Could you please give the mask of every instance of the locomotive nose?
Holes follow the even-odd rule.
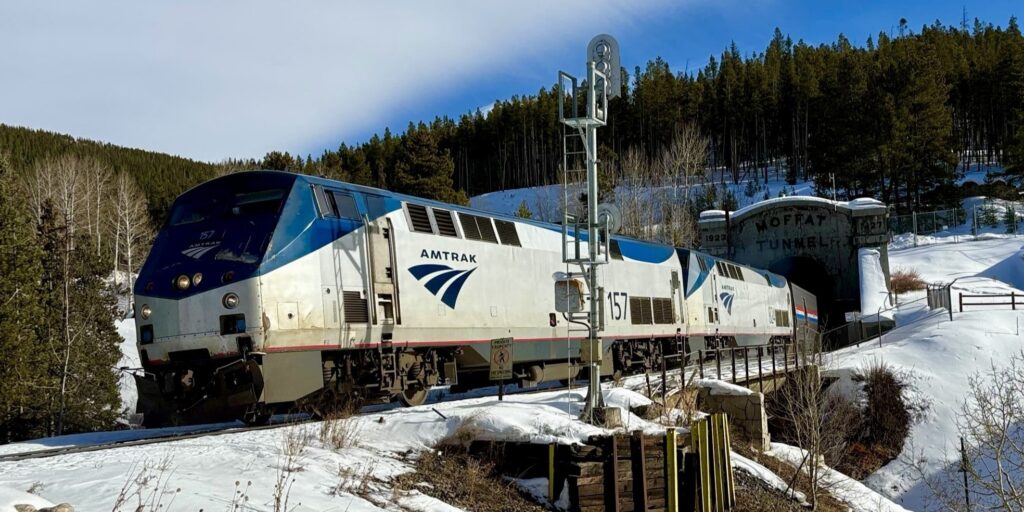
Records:
[[[261,311],[257,298],[256,279],[249,279],[215,287],[201,279],[198,288],[211,288],[200,292],[197,288],[194,274],[180,274],[187,279],[173,279],[176,286],[180,280],[183,294],[181,298],[136,295],[137,343],[146,353],[150,363],[170,362],[175,353],[190,351],[189,353],[204,352],[211,358],[231,356],[256,350],[262,341],[262,330],[259,321]]]

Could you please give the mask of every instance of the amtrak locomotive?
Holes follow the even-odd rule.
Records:
[[[563,262],[561,226],[481,211],[310,176],[270,171],[230,174],[195,187],[178,197],[141,271],[134,290],[138,345],[145,374],[139,375],[140,409],[147,425],[241,418],[251,422],[265,421],[273,411],[302,409],[321,414],[352,398],[422,404],[431,385],[448,384],[458,389],[487,385],[491,338],[513,337],[514,379],[522,386],[577,376],[580,337],[556,306],[555,281],[571,269]],[[696,252],[612,235],[600,277],[604,317],[602,374],[655,368],[665,355],[720,345],[741,345],[793,340],[817,323],[815,298],[780,276]]]

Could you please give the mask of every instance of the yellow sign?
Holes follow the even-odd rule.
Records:
[[[500,338],[491,340],[490,363],[490,380],[511,380],[513,376],[513,338]]]

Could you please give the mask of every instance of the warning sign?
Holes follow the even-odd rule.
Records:
[[[490,363],[490,380],[511,380],[513,376],[513,338],[500,338],[491,340]]]

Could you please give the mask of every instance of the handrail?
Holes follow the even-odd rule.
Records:
[[[926,296],[906,302],[904,302],[883,310],[879,310],[875,315],[880,318],[881,313],[884,313],[896,310],[905,305],[912,304],[927,299],[927,294]],[[849,326],[850,325],[861,320],[856,321],[852,321],[846,322],[834,328],[828,330],[821,333],[822,339],[827,335]]]

